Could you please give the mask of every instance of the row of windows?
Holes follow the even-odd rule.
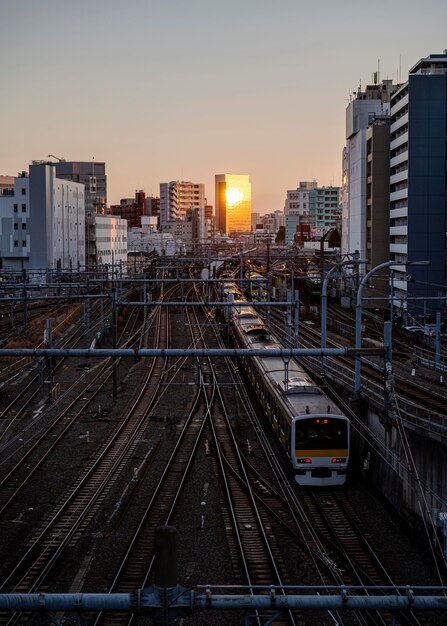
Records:
[[[18,223],[14,223],[14,230],[18,230],[19,225]],[[26,223],[24,223],[26,222],[22,223],[22,230],[26,230]]]
[[[19,242],[18,240],[14,240],[14,247],[19,247]],[[27,245],[26,240],[22,240],[22,246],[25,247]]]
[[[391,176],[399,173],[408,169],[408,161],[405,161],[400,164],[391,168],[390,174]]]
[[[394,149],[390,152],[390,157],[391,159],[397,156],[408,150],[408,144],[406,141],[405,143]]]
[[[26,204],[22,204],[21,206],[21,210],[22,212],[26,212]],[[16,213],[18,212],[18,204],[14,204],[13,206],[15,214]]]
[[[408,132],[408,124],[404,124],[403,126],[398,129],[398,130],[393,132],[390,136],[390,140],[391,142],[397,139],[401,136]]]

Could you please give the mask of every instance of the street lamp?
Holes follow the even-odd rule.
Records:
[[[353,258],[335,264],[328,272],[323,281],[321,295],[321,347],[323,351],[326,347],[327,331],[327,291],[329,280],[337,269],[338,270],[348,265],[355,265],[368,263],[366,260],[360,260],[358,250],[351,254]],[[323,358],[323,364],[324,362],[324,356]]]
[[[413,265],[426,265],[430,264],[430,261],[399,262],[393,261],[389,261],[378,265],[370,270],[363,278],[360,283],[357,295],[355,326],[355,349],[361,349],[361,329],[362,307],[362,300],[363,290],[371,276],[383,269],[385,269],[396,266],[405,267]],[[357,355],[355,358],[355,393],[358,394],[361,388],[361,356]],[[392,347],[392,319],[389,325],[389,336],[388,336],[390,351]]]

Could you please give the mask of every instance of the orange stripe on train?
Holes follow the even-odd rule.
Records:
[[[296,449],[294,454],[298,457],[304,457],[302,456],[312,457],[348,457],[348,449],[339,449],[323,450],[319,449],[315,450],[311,449]]]

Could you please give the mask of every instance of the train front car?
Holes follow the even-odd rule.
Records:
[[[348,418],[342,415],[336,415],[328,413],[311,413],[304,415],[293,417],[291,444],[291,455],[296,483],[305,486],[332,486],[343,485],[346,480],[346,475],[349,458],[350,431]]]

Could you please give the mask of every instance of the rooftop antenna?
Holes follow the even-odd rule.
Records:
[[[49,154],[47,158],[53,158],[59,161],[60,162],[65,162],[66,160],[65,158],[61,158],[51,154]]]

